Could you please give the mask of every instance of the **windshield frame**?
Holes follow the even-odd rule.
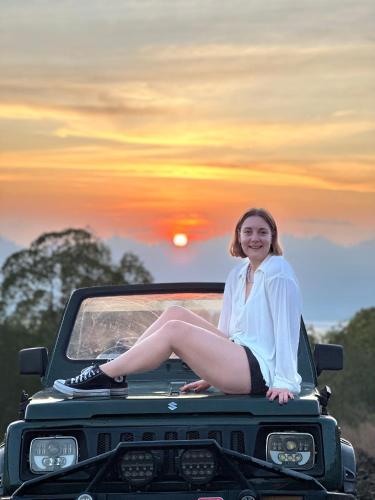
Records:
[[[78,360],[70,359],[66,353],[77,315],[83,301],[88,298],[109,296],[184,293],[224,293],[224,282],[204,282],[180,283],[143,284],[81,288],[72,292],[62,318],[53,350],[50,357],[46,373],[42,380],[43,385],[50,387],[56,379],[69,378],[87,366],[93,360]],[[158,368],[152,371],[132,375],[128,377],[129,381],[166,380],[184,380],[189,381],[197,379],[197,375],[180,359],[169,359]],[[303,382],[316,386],[317,381],[315,369],[304,323],[301,317],[301,331],[299,351],[299,369]]]
[[[200,283],[184,283],[143,284],[127,285],[113,285],[82,288],[73,291],[65,308],[60,324],[54,347],[50,356],[46,373],[42,380],[43,385],[48,386],[53,384],[54,380],[60,378],[67,379],[88,365],[93,360],[75,360],[68,358],[66,353],[77,315],[83,301],[88,298],[127,295],[139,295],[181,293],[223,293],[225,284],[220,282]],[[140,373],[128,378],[137,380],[164,379],[173,372],[174,377],[178,376],[183,380],[194,380],[197,376],[179,359],[171,359],[152,372]]]

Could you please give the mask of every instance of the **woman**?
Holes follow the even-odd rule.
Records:
[[[230,250],[231,255],[244,258],[241,264],[234,268],[229,275],[225,287],[223,305],[218,328],[194,313],[179,306],[170,307],[148,328],[131,349],[113,360],[99,366],[90,366],[72,379],[55,381],[54,387],[61,392],[71,395],[88,396],[123,394],[126,390],[125,375],[155,369],[174,352],[196,373],[200,376],[201,380],[182,386],[181,391],[201,391],[213,386],[228,394],[264,394],[271,400],[277,399],[282,405],[300,391],[301,376],[297,373],[297,359],[301,314],[301,302],[298,284],[292,269],[284,258],[279,244],[277,227],[273,218],[266,210],[253,208],[242,215],[236,226]]]

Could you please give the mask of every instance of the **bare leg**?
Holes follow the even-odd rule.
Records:
[[[101,366],[102,371],[112,377],[155,369],[174,352],[190,366],[199,377],[226,393],[249,394],[251,386],[250,372],[246,353],[242,347],[222,337],[200,327],[177,320],[171,320],[166,323],[158,330],[117,358]]]
[[[169,321],[174,320],[179,320],[205,329],[217,335],[227,338],[225,334],[208,321],[198,315],[187,309],[183,307],[179,306],[171,306],[163,312],[159,318],[147,328],[143,334],[136,341],[135,345],[142,341],[149,336],[154,333],[158,330],[165,324]]]

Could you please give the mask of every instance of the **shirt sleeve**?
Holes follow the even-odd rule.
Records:
[[[277,276],[268,281],[268,289],[269,303],[274,327],[275,347],[275,374],[272,387],[277,388],[285,388],[293,392],[299,392],[301,378],[297,370],[297,363],[301,318],[301,297],[298,285],[295,281],[287,277]]]
[[[222,307],[218,325],[218,329],[222,332],[229,337],[231,332],[229,331],[231,315],[232,307],[232,293],[231,278],[231,274],[230,274],[225,284]]]

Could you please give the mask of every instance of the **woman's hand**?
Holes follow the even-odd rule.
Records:
[[[182,392],[186,392],[190,391],[199,392],[206,390],[211,386],[209,383],[204,380],[200,380],[193,382],[180,387],[180,391]]]
[[[294,394],[287,389],[281,388],[271,388],[266,392],[266,397],[271,401],[275,400],[277,397],[279,401],[279,404],[285,404],[287,403],[289,399],[294,399]]]

